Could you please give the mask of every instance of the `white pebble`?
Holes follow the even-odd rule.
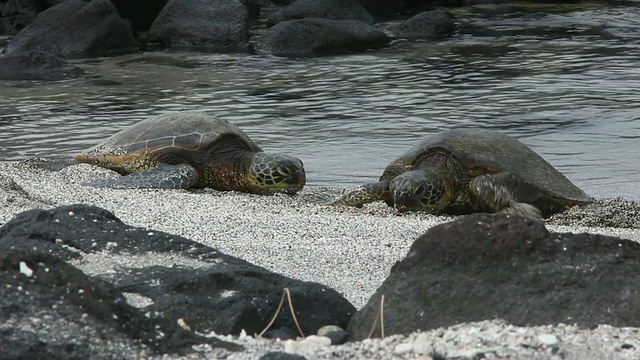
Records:
[[[20,272],[27,276],[27,277],[31,277],[33,274],[33,270],[30,268],[28,266],[23,260],[19,265]]]
[[[416,336],[416,337],[413,344],[413,349],[414,353],[419,354],[429,354],[433,352],[433,348],[431,344],[430,337],[425,333],[421,333]]]
[[[311,335],[300,341],[288,340],[284,342],[284,351],[288,353],[299,354],[312,353],[316,351],[321,348],[327,347],[331,345],[331,341],[328,337],[313,335]]]
[[[405,354],[413,351],[414,350],[413,345],[414,344],[408,343],[399,343],[394,349],[394,354],[399,355]]]
[[[550,334],[541,334],[539,335],[538,336],[538,341],[542,344],[548,346],[553,346],[557,345],[560,341],[560,340],[556,335]]]

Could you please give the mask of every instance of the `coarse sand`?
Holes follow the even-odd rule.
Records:
[[[84,164],[68,166],[56,171],[48,171],[46,161],[34,159],[17,163],[0,163],[0,226],[19,213],[34,208],[49,208],[61,205],[81,203],[99,206],[112,212],[126,224],[183,236],[286,276],[302,280],[318,282],[332,287],[341,293],[358,308],[362,307],[386,277],[394,263],[404,258],[413,241],[431,227],[455,218],[415,213],[398,214],[383,203],[371,204],[359,209],[326,205],[345,190],[320,187],[308,187],[295,196],[280,195],[266,196],[207,190],[125,190],[95,189],[81,185],[86,181],[116,176],[114,172]],[[602,199],[590,208],[572,209],[547,221],[549,231],[597,233],[640,241],[640,205],[620,199]],[[572,336],[599,336],[593,342],[607,342],[600,337],[614,336],[609,332],[624,333],[635,346],[615,350],[624,340],[612,337],[611,344],[596,347],[613,358],[640,358],[640,334],[636,331],[607,327],[601,331],[573,329]],[[349,345],[357,358],[413,358],[412,351],[394,353],[394,347],[410,338],[400,337],[386,345],[378,340],[365,351],[362,343]],[[482,326],[518,332],[518,328],[494,320]],[[308,358],[343,358],[347,353],[334,357],[330,351],[307,353]],[[253,358],[271,345],[262,340],[252,356],[235,354],[232,358]],[[585,349],[582,338],[573,345],[573,353],[585,355]],[[555,328],[537,327],[544,333],[563,332]],[[469,344],[457,343],[455,351],[469,350]],[[467,324],[468,328],[455,329],[465,334],[477,324]],[[537,328],[522,328],[528,331],[536,338]],[[435,351],[452,355],[446,347]],[[494,339],[498,347],[503,346],[499,336]]]

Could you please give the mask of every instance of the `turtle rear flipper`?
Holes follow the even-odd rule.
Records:
[[[332,203],[334,205],[341,205],[361,207],[365,204],[381,200],[385,201],[388,204],[392,205],[392,197],[389,190],[389,183],[385,181],[380,182],[364,184],[350,191]]]
[[[542,220],[542,215],[540,209],[533,205],[540,196],[540,191],[536,188],[509,172],[503,172],[495,174],[476,176],[470,183],[470,191],[477,196],[477,198],[496,212],[517,215],[538,220]]]
[[[197,181],[198,176],[195,168],[185,163],[176,165],[164,164],[164,163],[140,173],[134,173],[117,178],[111,179],[97,180],[89,182],[86,185],[99,188],[133,189],[149,188],[150,189],[185,189],[194,185]]]

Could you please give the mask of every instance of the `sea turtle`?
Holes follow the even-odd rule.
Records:
[[[476,212],[501,212],[539,219],[561,211],[569,206],[590,204],[593,199],[572,183],[550,164],[528,147],[516,139],[496,131],[481,129],[459,129],[440,132],[426,139],[389,164],[384,171],[378,182],[363,185],[347,193],[334,203],[343,205],[358,206],[381,199],[399,211],[424,211],[436,214],[451,214],[458,215]]]
[[[285,155],[270,155],[266,153],[235,125],[202,112],[169,113],[151,117],[124,129],[81,155],[74,157],[77,162],[93,164],[113,170],[124,176],[118,178],[93,181],[86,185],[96,187],[123,188],[196,188],[209,187],[219,190],[234,190],[251,193],[264,194],[282,193],[293,194],[302,189],[306,179],[302,161],[297,158]]]

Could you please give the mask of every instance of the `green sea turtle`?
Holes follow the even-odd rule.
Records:
[[[399,211],[424,211],[436,214],[467,214],[475,212],[502,212],[533,218],[547,217],[570,206],[590,204],[593,199],[572,183],[551,165],[520,141],[496,131],[479,129],[465,129],[440,132],[423,141],[389,164],[384,171],[378,182],[366,184],[347,193],[334,203],[352,206],[360,206],[366,203],[382,200]]]
[[[124,176],[118,178],[93,181],[86,185],[96,187],[123,188],[196,188],[209,187],[219,190],[233,190],[251,193],[264,194],[282,193],[293,194],[302,189],[306,180],[302,161],[297,158],[285,155],[270,155],[266,153],[235,125],[200,112],[182,112],[165,114],[151,117],[124,129],[81,155],[75,157],[76,161],[101,166],[115,171]]]

